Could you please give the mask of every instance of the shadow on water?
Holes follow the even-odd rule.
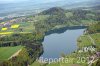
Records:
[[[46,36],[54,33],[60,34],[66,32],[64,31],[69,30],[82,29],[87,28],[87,26],[75,26],[71,27],[65,27],[57,29],[51,30],[45,33]]]

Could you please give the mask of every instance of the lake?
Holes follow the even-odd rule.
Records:
[[[77,51],[78,46],[77,45],[77,41],[78,37],[82,35],[85,29],[68,29],[64,30],[60,30],[60,33],[58,30],[57,33],[53,31],[54,33],[49,34],[45,36],[43,43],[42,41],[44,51],[43,55],[40,57],[47,58],[57,58],[61,57],[61,55],[62,53],[67,54],[69,54],[75,51],[76,49]]]

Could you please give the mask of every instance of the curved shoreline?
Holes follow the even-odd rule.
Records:
[[[45,33],[46,36],[51,34],[54,33],[58,33],[58,34],[62,33],[66,30],[70,30],[81,29],[87,28],[89,26],[68,26],[70,27],[67,26],[65,27],[58,28],[56,29],[50,30],[46,32]]]

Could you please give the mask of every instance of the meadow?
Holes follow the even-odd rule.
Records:
[[[1,62],[3,60],[8,60],[8,58],[9,58],[15,53],[19,50],[23,48],[23,46],[17,46],[13,47],[0,47],[0,58]]]

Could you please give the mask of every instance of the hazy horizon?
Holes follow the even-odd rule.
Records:
[[[64,7],[68,9],[78,7],[92,6],[93,5],[100,4],[98,2],[100,1],[97,0],[0,0],[0,18],[2,16],[6,16],[14,14],[14,16],[19,15],[17,16],[21,15],[25,14],[24,15],[28,14],[28,15],[34,12],[35,13],[39,12],[46,9],[53,7]]]
[[[41,3],[47,3],[60,1],[71,2],[78,2],[91,1],[96,1],[94,0],[43,0],[45,1],[41,0],[0,0],[0,4],[11,3],[15,3],[28,2],[32,2],[36,3],[34,2]]]

